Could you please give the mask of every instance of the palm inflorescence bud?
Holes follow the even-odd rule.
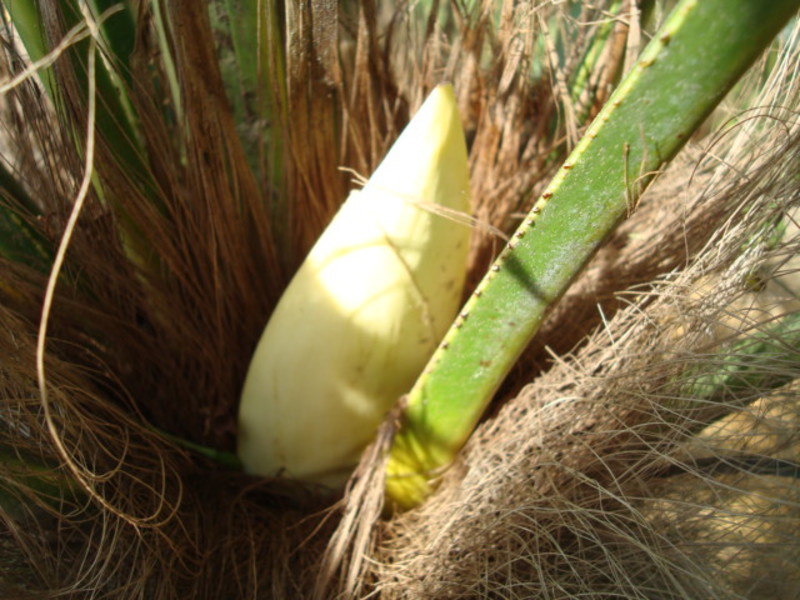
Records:
[[[363,188],[352,192],[310,252],[283,295],[269,321],[253,356],[242,394],[239,417],[238,452],[247,472],[269,476],[280,475],[337,487],[344,482],[390,407],[412,386],[456,314],[463,290],[470,229],[440,214],[469,212],[469,177],[465,142],[452,88],[442,84],[434,89]]]

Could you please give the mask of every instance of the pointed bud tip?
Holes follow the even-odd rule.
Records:
[[[415,116],[415,118],[429,111],[433,118],[439,118],[448,117],[452,114],[457,112],[457,108],[455,96],[452,84],[448,83],[440,83],[430,93],[427,99],[425,100]]]
[[[447,180],[460,189],[468,190],[469,184],[466,146],[460,117],[452,84],[440,84],[433,89],[393,145],[366,185],[387,190],[391,190],[398,195],[449,206],[462,210],[467,209],[463,205],[467,196],[448,188],[444,198],[439,198],[436,191],[440,181]]]

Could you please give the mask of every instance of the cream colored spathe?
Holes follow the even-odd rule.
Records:
[[[321,236],[291,282],[270,319],[252,359],[242,395],[239,414],[238,453],[247,471],[267,476],[280,475],[336,486],[344,481],[390,406],[412,385],[456,314],[462,294],[470,229],[440,215],[435,210],[469,212],[469,179],[465,141],[451,86],[442,85],[435,88],[363,188],[352,193]]]

